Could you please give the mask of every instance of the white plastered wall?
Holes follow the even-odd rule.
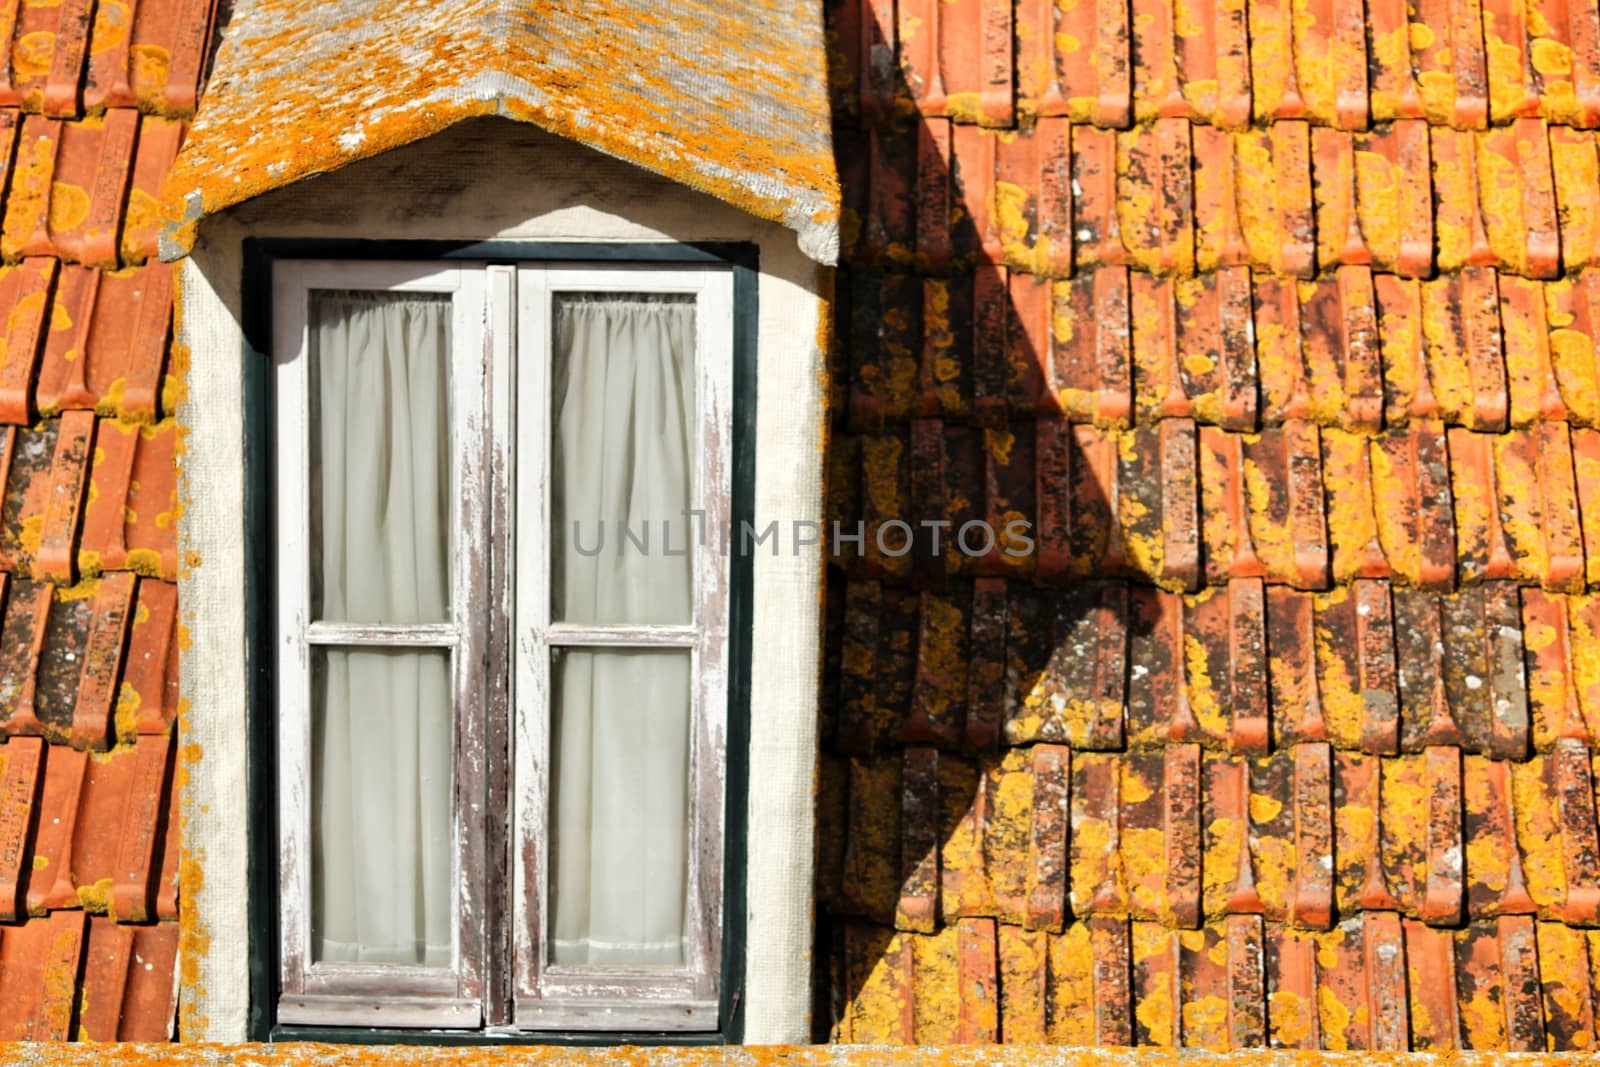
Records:
[[[243,1041],[249,1002],[247,904],[246,697],[253,658],[271,653],[251,645],[245,601],[244,341],[241,326],[242,241],[247,237],[569,241],[733,241],[755,243],[760,249],[755,514],[758,530],[770,522],[821,521],[823,357],[817,342],[826,272],[800,253],[794,234],[661,178],[527,126],[487,118],[464,124],[426,141],[275,192],[208,221],[181,272],[179,340],[191,350],[187,400],[178,413],[186,433],[181,472],[184,507],[178,535],[190,565],[179,584],[189,643],[181,659],[181,684],[188,708],[182,727],[191,757],[183,797],[185,858],[199,868],[185,907],[185,981],[180,991],[180,1021],[184,1040]],[[818,672],[820,556],[787,551],[755,553],[744,1039],[754,1044],[809,1041],[813,808]]]

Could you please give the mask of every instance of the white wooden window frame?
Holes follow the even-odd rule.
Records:
[[[273,265],[273,347],[277,613],[280,1024],[461,1028],[509,1025],[526,1030],[691,1032],[717,1029],[722,936],[728,661],[729,560],[721,538],[731,516],[732,278],[727,269],[512,266],[473,263],[280,260]],[[709,536],[693,553],[695,603],[692,621],[682,626],[560,624],[549,620],[549,393],[554,298],[564,292],[681,293],[695,298],[697,458],[691,497],[705,509],[694,525]],[[332,289],[450,294],[452,305],[449,418],[457,537],[451,547],[451,620],[443,625],[383,626],[332,623],[311,618],[310,303],[312,292]],[[456,915],[451,963],[444,968],[316,962],[311,953],[311,658],[315,647],[450,648],[456,715],[453,794]],[[692,657],[687,958],[682,968],[560,967],[547,958],[550,655],[566,647],[682,648]],[[483,828],[495,761],[510,769],[510,863],[507,871]],[[509,715],[511,753],[494,752],[490,738],[507,735],[488,719]],[[511,934],[486,929],[486,912],[510,916]],[[488,905],[510,874],[510,900]]]
[[[726,270],[521,268],[517,279],[519,346],[515,469],[519,530],[538,532],[515,539],[516,667],[514,720],[514,995],[516,1024],[528,1029],[694,1031],[716,1029],[720,969],[728,663],[729,558],[719,544],[731,514],[732,279]],[[684,516],[680,544],[690,541],[688,524],[706,532],[705,543],[691,547],[694,600],[691,623],[681,626],[553,623],[550,618],[549,536],[551,411],[548,402],[555,300],[561,293],[682,293],[695,298],[696,460],[689,499],[702,503],[703,517]],[[691,721],[686,962],[682,968],[569,967],[552,964],[548,949],[550,706],[550,659],[559,648],[679,648],[691,653]]]

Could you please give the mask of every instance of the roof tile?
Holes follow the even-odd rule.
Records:
[[[1087,0],[1065,11],[1049,0],[1025,0],[1016,7],[1016,29],[1019,46],[1017,69],[1018,113],[1043,117],[1067,117],[1074,122],[1121,128],[1131,117],[1130,6],[1105,0]]]

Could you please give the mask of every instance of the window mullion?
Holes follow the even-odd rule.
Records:
[[[548,863],[549,739],[547,709],[550,697],[549,594],[549,464],[550,414],[549,293],[544,270],[524,267],[517,271],[517,373],[515,427],[516,470],[515,607],[513,648],[515,653],[513,716],[515,735],[512,786],[514,792],[513,989],[516,1000],[535,999],[545,934],[545,877]]]

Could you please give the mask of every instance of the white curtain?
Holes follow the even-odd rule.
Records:
[[[449,443],[447,417],[450,304],[447,297],[374,293],[318,293],[313,302],[313,617],[319,621],[401,624],[449,621]],[[451,962],[452,878],[451,835],[452,708],[450,654],[443,649],[318,649],[314,658],[313,819],[313,955],[320,961],[447,965]]]
[[[691,545],[698,533],[684,514],[690,505],[694,426],[694,308],[685,298],[587,295],[557,302],[553,375],[552,618],[572,623],[688,623],[692,621]],[[690,659],[687,650],[560,650],[554,659],[551,960],[563,965],[683,965],[687,876]]]

